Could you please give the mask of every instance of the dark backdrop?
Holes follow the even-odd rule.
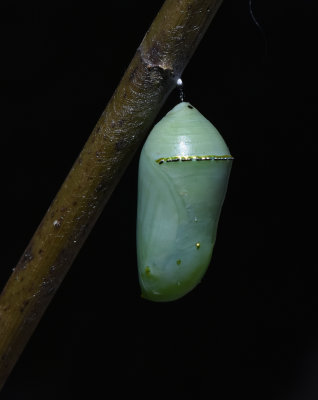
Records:
[[[203,281],[192,293],[174,303],[156,304],[140,299],[136,267],[135,230],[138,153],[121,181],[26,348],[1,394],[3,400],[74,399],[82,395],[93,398],[184,399],[231,399],[240,396],[246,399],[318,399],[318,305],[315,248],[317,234],[313,210],[316,181],[316,149],[313,140],[316,123],[317,99],[315,54],[317,50],[317,5],[311,0],[253,1],[254,12],[266,35],[267,51],[262,35],[249,14],[248,1],[226,0],[183,75],[186,98],[220,129],[235,158],[227,196],[222,214],[212,263]],[[163,1],[122,1],[96,2],[16,2],[2,1],[0,11],[1,71],[1,186],[2,254],[0,276],[3,286],[113,92],[152,20]],[[175,91],[164,106],[158,119],[177,103],[178,95]]]

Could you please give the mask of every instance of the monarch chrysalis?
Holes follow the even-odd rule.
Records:
[[[216,128],[188,102],[181,102],[156,124],[145,143],[140,156],[138,186],[137,232],[137,252],[139,279],[143,298],[155,301],[171,301],[181,297],[193,289],[200,281],[209,265],[216,236],[218,222],[227,187],[232,161],[232,157],[226,144]]]

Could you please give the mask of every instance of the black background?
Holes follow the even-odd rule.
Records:
[[[248,0],[225,0],[222,6],[183,75],[186,98],[219,129],[235,157],[229,187],[220,222],[212,263],[203,281],[192,293],[174,303],[156,304],[140,299],[136,265],[135,231],[138,153],[128,169],[28,344],[1,394],[1,399],[75,399],[81,395],[99,398],[178,399],[231,399],[240,396],[246,399],[318,399],[318,304],[315,251],[317,231],[313,210],[316,181],[316,149],[313,138],[316,131],[317,89],[315,82],[317,71],[317,2],[308,0],[253,1],[254,12],[266,35],[267,51],[262,35],[249,14]],[[2,255],[0,277],[3,286],[113,92],[163,1],[122,1],[96,2],[16,2],[2,1],[0,11],[1,46],[0,87]],[[157,120],[179,101],[176,90],[164,106]]]

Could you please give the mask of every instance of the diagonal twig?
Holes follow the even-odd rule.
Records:
[[[109,198],[168,95],[172,91],[220,5],[223,0],[166,0],[143,40],[110,101],[48,210],[7,283],[0,297],[0,388],[2,387],[47,307]]]

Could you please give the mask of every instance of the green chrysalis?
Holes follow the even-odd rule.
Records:
[[[137,227],[137,252],[139,279],[143,298],[155,301],[170,301],[180,298],[193,289],[201,280],[210,263],[221,209],[226,192],[233,157],[229,154],[229,149],[216,128],[191,105],[185,101],[176,106],[153,128],[146,141],[142,150],[139,163],[138,194]]]

